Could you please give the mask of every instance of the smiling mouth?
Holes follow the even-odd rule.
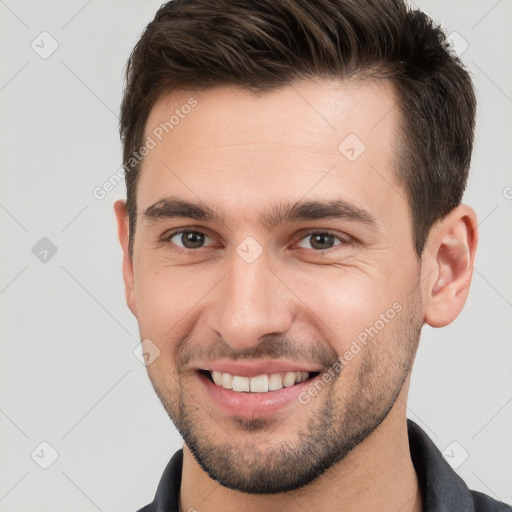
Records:
[[[284,387],[290,387],[316,377],[321,372],[283,372],[264,374],[252,377],[239,376],[223,372],[199,369],[199,373],[203,375],[219,387],[237,392],[250,393],[264,393],[281,390]]]

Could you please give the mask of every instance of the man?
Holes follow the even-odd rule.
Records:
[[[161,7],[135,47],[128,64],[121,119],[128,200],[115,202],[128,306],[137,318],[152,386],[185,442],[166,467],[154,500],[141,511],[289,511],[511,511],[509,506],[468,488],[445,461],[426,433],[406,416],[407,392],[422,325],[440,327],[450,324],[462,310],[468,294],[477,243],[477,220],[474,210],[461,203],[470,164],[476,103],[472,83],[459,60],[447,50],[443,33],[422,12],[409,10],[401,1],[341,0],[175,0]]]

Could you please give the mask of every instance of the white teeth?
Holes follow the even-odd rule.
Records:
[[[223,387],[227,389],[232,389],[232,384],[233,376],[230,374],[226,373],[222,373],[222,387]]]
[[[296,383],[299,383],[304,381],[308,378],[309,374],[308,372],[297,372]]]
[[[237,376],[233,376],[232,379],[232,387],[233,391],[238,391],[249,392],[250,390],[250,379],[247,377]]]
[[[289,387],[294,385],[296,380],[297,380],[297,374],[294,372],[286,372],[286,374],[284,377],[283,381],[283,385],[285,388],[289,388]]]
[[[290,387],[306,380],[309,376],[309,372],[292,372],[268,374],[264,374],[253,377],[246,377],[233,375],[217,371],[211,371],[212,379],[216,385],[228,389],[239,392],[253,392],[260,393],[279,390],[285,387]]]
[[[283,381],[282,377],[279,373],[277,374],[271,374],[269,380],[269,384],[268,389],[269,391],[273,391],[282,389],[283,385]]]
[[[250,391],[253,392],[267,392],[269,389],[269,379],[268,375],[262,375],[250,378]]]

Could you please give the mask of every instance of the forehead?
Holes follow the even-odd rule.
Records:
[[[161,96],[154,105],[147,120],[144,141],[153,140],[152,148],[144,158],[138,189],[138,213],[166,195],[179,195],[189,199],[207,198],[233,208],[261,204],[262,200],[285,199],[295,201],[307,195],[311,199],[341,197],[377,209],[392,201],[401,200],[396,195],[399,187],[394,177],[394,156],[400,117],[395,92],[389,81],[352,82],[318,79],[298,82],[267,92],[257,94],[239,87],[221,87],[200,91],[177,91]]]

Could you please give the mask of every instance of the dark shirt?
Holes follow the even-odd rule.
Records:
[[[417,474],[422,493],[423,507],[423,512],[512,512],[512,507],[504,503],[497,501],[483,493],[469,490],[465,483],[455,472],[446,461],[440,451],[424,431],[415,423],[411,419],[407,419],[411,458]],[[161,479],[153,502],[137,512],[179,512],[178,500],[181,481],[183,454],[183,450],[179,449],[173,456],[165,469]]]

